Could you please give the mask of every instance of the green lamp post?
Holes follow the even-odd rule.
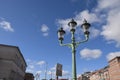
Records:
[[[58,34],[59,42],[61,46],[67,46],[71,48],[72,50],[72,80],[77,80],[76,69],[76,48],[80,43],[84,43],[84,42],[88,41],[89,37],[89,33],[91,33],[87,30],[89,30],[90,25],[84,18],[84,21],[82,25],[81,24],[81,28],[82,28],[84,32],[85,40],[79,41],[77,42],[75,39],[75,33],[77,22],[73,21],[75,20],[73,18],[68,24],[69,28],[70,26],[71,38],[71,43],[63,44],[64,37],[65,31],[64,32],[63,28],[61,28],[58,30]]]

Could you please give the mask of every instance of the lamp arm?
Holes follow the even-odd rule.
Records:
[[[66,46],[71,47],[71,44],[69,43],[63,44],[62,40],[59,40],[60,47],[61,46]]]
[[[88,41],[89,37],[89,35],[85,35],[85,40],[84,40],[77,42],[76,43],[76,47],[80,44]]]

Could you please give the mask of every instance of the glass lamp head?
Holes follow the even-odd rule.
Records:
[[[58,37],[60,41],[61,39],[61,42],[64,38],[65,31],[64,31],[62,27],[58,30]]]
[[[68,27],[69,26],[71,31],[75,31],[77,23],[78,22],[73,21],[75,20],[73,19],[68,23]]]
[[[85,34],[89,34],[89,29],[91,25],[90,26],[90,22],[89,24],[85,18],[84,21],[81,27],[83,30]]]

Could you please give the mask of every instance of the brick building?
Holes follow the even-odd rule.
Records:
[[[120,80],[120,57],[117,57],[109,61],[109,68],[110,80]]]
[[[108,72],[109,66],[107,66],[99,70],[97,70],[93,72],[91,72],[90,79],[91,80],[110,80],[109,71]]]
[[[84,77],[89,77],[85,80],[120,80],[120,57],[116,57],[114,58],[108,62],[108,66],[105,67],[99,70],[94,71],[92,72],[88,75],[87,76],[83,74],[77,78],[79,79],[77,80],[84,80]],[[83,75],[85,76],[82,76]]]

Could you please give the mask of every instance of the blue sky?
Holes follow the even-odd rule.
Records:
[[[116,56],[120,56],[120,26],[120,21],[119,23],[120,17],[120,0],[0,0],[0,43],[3,44],[18,46],[20,49],[26,61],[28,66],[27,68],[27,72],[31,72],[35,74],[39,73],[41,79],[45,77],[45,72],[46,66],[47,64],[47,78],[51,78],[51,73],[52,71],[52,76],[54,79],[55,70],[55,66],[58,62],[59,63],[63,65],[63,74],[62,78],[71,78],[71,49],[67,47],[61,47],[58,42],[57,31],[60,26],[62,26],[66,32],[64,43],[69,43],[71,38],[71,37],[67,23],[73,18],[74,18],[77,23],[78,23],[76,33],[76,39],[77,41],[82,40],[84,40],[84,36],[80,26],[85,18],[90,24],[91,22],[90,34],[91,32],[89,41],[83,44],[80,44],[78,48],[77,49],[76,55],[77,67],[77,75],[79,75],[85,72],[86,71],[94,71],[94,70],[102,68],[108,65],[108,60],[110,60]]]

